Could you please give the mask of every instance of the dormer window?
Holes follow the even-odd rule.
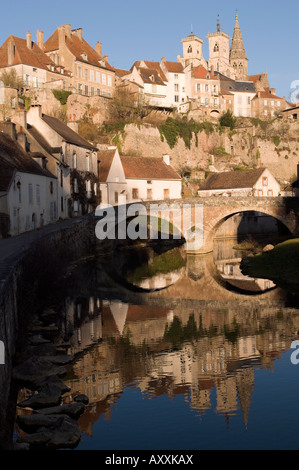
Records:
[[[210,79],[210,75],[208,74],[207,73],[206,79],[209,80]]]
[[[51,71],[54,72],[55,71],[55,67],[53,66],[51,66]]]
[[[88,57],[86,53],[82,53],[84,54],[81,54],[81,56],[83,59],[83,60],[87,61],[88,59]]]

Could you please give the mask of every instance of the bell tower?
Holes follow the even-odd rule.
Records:
[[[217,31],[213,33],[209,33],[207,37],[209,41],[209,68],[213,67],[215,71],[222,73],[223,75],[230,76],[229,48],[230,36],[226,33],[221,30],[220,20],[218,14],[217,23]]]
[[[236,80],[246,80],[248,73],[248,61],[244,45],[238,17],[238,13],[236,13],[235,27],[231,45],[230,55],[229,57],[231,66]]]

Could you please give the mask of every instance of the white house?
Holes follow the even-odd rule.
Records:
[[[186,85],[184,69],[182,64],[178,62],[172,62],[166,61],[165,56],[161,60],[160,66],[167,80],[166,85],[166,106],[179,108],[186,103],[187,99],[186,89]]]
[[[144,99],[147,104],[154,107],[166,107],[167,101],[167,89],[166,78],[163,73],[158,62],[140,61],[142,62],[137,62],[133,65],[130,77],[130,81],[134,82],[143,87],[144,91]]]
[[[100,166],[99,167],[101,202],[113,205],[127,202],[154,201],[177,199],[181,198],[182,185],[180,176],[170,165],[169,156],[165,156],[161,158],[140,157],[120,156],[116,147],[111,147],[106,150],[99,151]]]
[[[239,81],[233,80],[217,72],[214,73],[220,77],[221,89],[225,92],[230,92],[234,97],[234,115],[237,117],[251,117],[252,114],[251,109],[251,103],[252,99],[256,96],[256,92],[254,83],[250,81]]]
[[[6,230],[2,231],[2,236],[11,235],[17,235],[23,232],[37,228],[52,222],[56,221],[58,217],[56,192],[57,180],[46,168],[41,168],[22,148],[16,141],[7,134],[0,132],[0,213],[2,221],[6,219],[8,225]]]
[[[280,194],[280,185],[267,168],[258,168],[260,169],[217,173],[210,174],[198,191],[198,195],[202,197],[219,196],[234,197],[245,197],[249,196],[260,197],[278,197]]]

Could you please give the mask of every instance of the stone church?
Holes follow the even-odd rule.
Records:
[[[230,46],[230,35],[221,30],[220,22],[218,16],[217,27],[217,31],[213,33],[208,33],[209,47],[209,60],[207,61],[203,58],[202,48],[203,40],[191,33],[188,37],[182,39],[183,47],[183,57],[178,56],[177,59],[185,67],[191,64],[194,68],[202,65],[206,68],[212,69],[222,74],[235,80],[247,81],[248,72],[248,61],[240,28],[238,14],[236,14],[234,32]]]

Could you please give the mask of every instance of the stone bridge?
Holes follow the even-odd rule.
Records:
[[[177,227],[176,238],[183,236],[186,241],[185,247],[187,252],[200,253],[204,254],[213,251],[213,240],[217,230],[221,224],[234,215],[246,212],[259,212],[272,217],[279,221],[289,230],[291,235],[295,236],[299,236],[299,212],[296,207],[299,206],[299,201],[297,198],[233,197],[211,197],[207,198],[201,198],[185,199],[166,201],[148,201],[135,204],[129,204],[125,206],[116,206],[112,209],[115,211],[115,222],[114,226],[120,226],[123,220],[134,220],[134,214],[138,214],[138,207],[140,210],[139,214],[150,215],[154,218],[169,221],[172,227]],[[96,216],[101,214],[96,211]]]

